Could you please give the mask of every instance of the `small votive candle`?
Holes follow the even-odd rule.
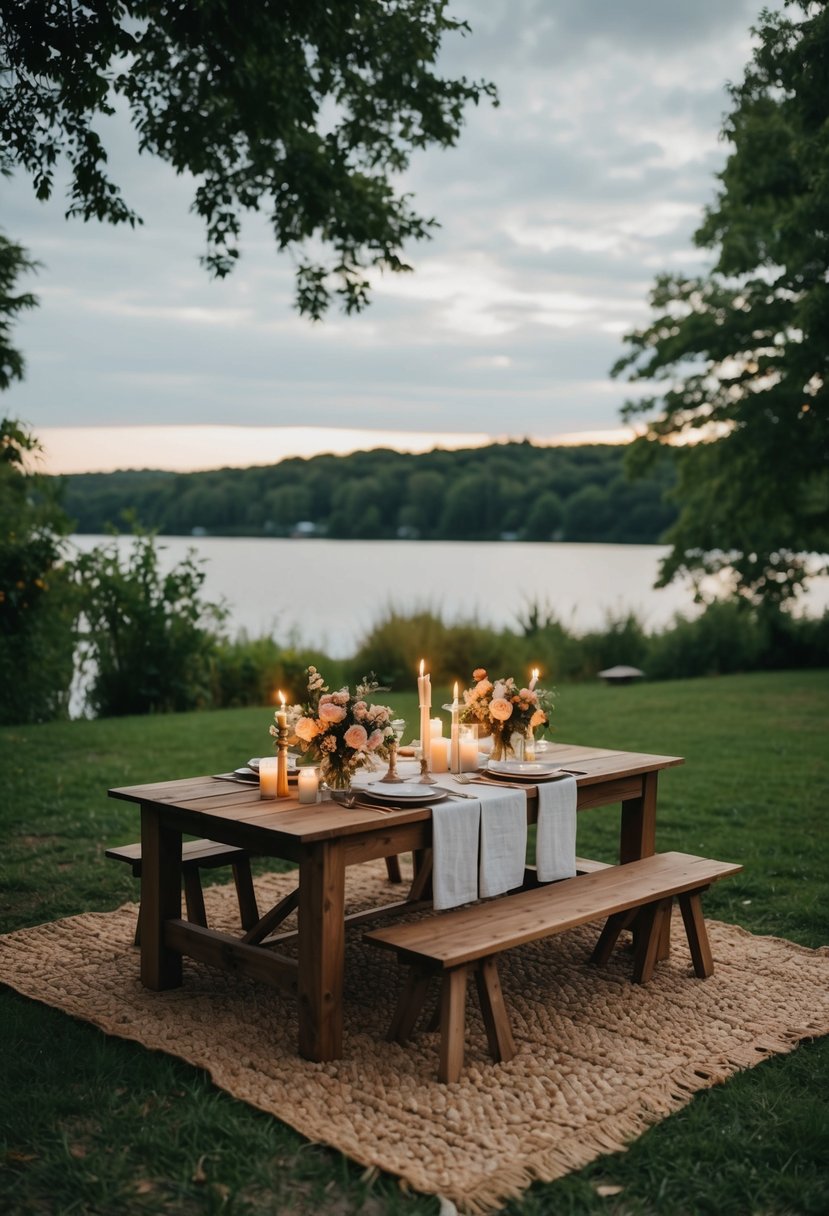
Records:
[[[474,724],[460,724],[459,729],[459,749],[460,771],[465,772],[475,771],[478,766],[478,725]]]
[[[318,802],[319,784],[319,777],[315,767],[305,767],[298,770],[298,802],[303,803],[314,803]]]
[[[449,740],[438,737],[438,738],[433,737],[431,748],[431,770],[435,773],[443,773],[449,771]]]
[[[275,799],[277,796],[278,762],[276,757],[265,757],[260,760],[259,769],[260,799]]]

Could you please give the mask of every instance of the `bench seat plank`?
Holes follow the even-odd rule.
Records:
[[[368,940],[396,951],[405,961],[427,963],[444,968],[453,968],[591,921],[604,919],[665,897],[703,888],[712,882],[740,871],[741,866],[671,851],[620,866],[613,866],[487,902],[471,905],[409,923],[399,924],[365,934]]]
[[[591,957],[591,963],[606,962],[623,928],[636,927],[632,981],[644,984],[650,980],[660,953],[660,941],[675,896],[679,900],[696,976],[706,979],[714,970],[699,895],[713,882],[741,871],[742,866],[675,852],[656,855],[619,866],[597,866],[576,877],[406,923],[375,930],[364,936],[372,944],[395,951],[399,961],[409,964],[409,973],[401,993],[388,1038],[403,1043],[410,1037],[428,993],[429,980],[436,972],[441,975],[439,1081],[457,1082],[463,1065],[466,990],[469,976],[474,974],[490,1053],[496,1061],[508,1062],[516,1052],[497,969],[497,956],[504,951],[597,920],[607,920]]]
[[[207,919],[199,870],[231,866],[235,885],[242,927],[250,931],[260,920],[250,866],[249,850],[206,839],[183,840],[181,866],[188,919],[195,924],[206,927]],[[133,877],[142,879],[142,847],[140,842],[112,847],[105,851],[105,857],[130,864]],[[135,945],[139,945],[141,936],[141,914],[140,909],[134,940]]]

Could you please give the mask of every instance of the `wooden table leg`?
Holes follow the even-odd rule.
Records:
[[[656,849],[655,840],[657,796],[657,772],[645,773],[642,778],[642,796],[622,802],[619,860],[621,864],[653,855]]]
[[[142,839],[141,913],[141,982],[148,988],[158,990],[180,986],[182,982],[182,956],[164,945],[164,921],[181,917],[181,832],[163,825],[157,808],[142,804],[141,811]]]
[[[325,841],[311,848],[300,864],[298,923],[299,931],[298,946],[299,1052],[306,1059],[325,1061],[337,1058],[342,1054],[342,1011],[345,937],[344,920],[345,865],[342,843],[338,841]]]
[[[653,855],[656,851],[656,817],[658,772],[653,772],[642,775],[642,795],[638,798],[622,801],[619,860],[621,864]],[[660,961],[667,959],[670,953],[670,915],[663,920],[656,957]],[[634,947],[637,943],[638,930],[634,930]]]

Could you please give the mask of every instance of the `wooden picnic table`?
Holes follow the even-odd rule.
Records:
[[[108,794],[140,805],[143,869],[141,895],[141,980],[146,987],[159,991],[182,984],[182,955],[232,970],[294,993],[298,997],[299,1053],[315,1062],[336,1059],[342,1054],[342,1005],[346,925],[395,909],[408,910],[428,893],[424,860],[431,848],[431,809],[405,808],[390,814],[360,807],[348,809],[330,800],[302,805],[293,796],[275,801],[260,800],[258,787],[202,777],[111,789]],[[181,848],[183,832],[298,864],[298,888],[241,938],[181,919]],[[545,760],[586,773],[577,777],[577,806],[580,811],[621,803],[619,861],[623,864],[655,853],[657,783],[659,771],[683,763],[682,758],[556,743],[545,754]],[[345,916],[345,871],[348,866],[409,852],[416,856],[415,879],[405,901]],[[272,932],[293,909],[298,909],[298,932],[272,937]],[[274,945],[289,935],[296,940],[296,959],[280,954]],[[536,820],[537,788],[526,787],[528,822]],[[268,936],[268,949],[259,944]]]

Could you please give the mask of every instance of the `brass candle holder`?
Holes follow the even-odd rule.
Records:
[[[437,780],[429,773],[429,761],[425,754],[421,756],[420,765],[420,774],[419,783],[429,785],[438,784]]]
[[[379,779],[379,783],[400,783],[404,780],[397,774],[397,756],[398,744],[396,738],[389,746],[389,765],[386,773],[383,777]]]
[[[288,779],[288,765],[287,760],[288,738],[289,732],[287,726],[278,727],[277,742],[278,753],[277,758],[277,798],[288,797],[290,793]]]

